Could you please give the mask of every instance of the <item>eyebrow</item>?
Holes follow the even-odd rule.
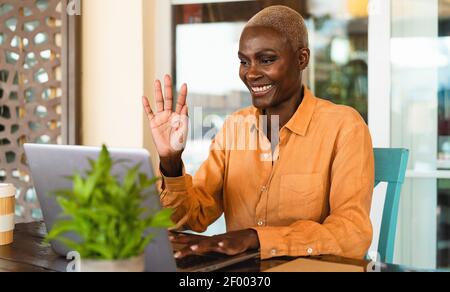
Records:
[[[268,53],[273,53],[277,54],[277,52],[275,50],[271,49],[262,49],[260,50],[254,55],[258,56]],[[243,53],[239,51],[238,54],[239,57],[245,57],[247,56]]]

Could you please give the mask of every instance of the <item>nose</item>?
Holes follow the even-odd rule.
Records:
[[[247,75],[247,79],[253,81],[251,80],[256,80],[263,77],[263,76],[259,70],[259,69],[256,65],[252,64],[249,68],[249,69],[246,75]]]

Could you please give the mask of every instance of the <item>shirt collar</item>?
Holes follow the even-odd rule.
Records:
[[[288,123],[284,126],[298,135],[302,136],[306,136],[306,134],[313,116],[316,105],[317,104],[317,100],[307,86],[304,86],[304,96],[303,100],[301,104],[294,115]]]
[[[288,129],[298,135],[302,136],[306,136],[307,131],[309,127],[317,103],[317,99],[312,93],[306,85],[304,87],[304,95],[303,100],[301,104],[293,116],[285,126]],[[257,108],[253,107],[253,112],[257,119],[255,120],[259,121],[259,116],[260,118],[261,112]],[[259,130],[259,123],[258,121],[255,128]]]

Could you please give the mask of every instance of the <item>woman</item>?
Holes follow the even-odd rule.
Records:
[[[282,6],[272,6],[260,12],[249,21],[241,35],[239,53],[241,62],[240,77],[251,92],[253,106],[233,114],[213,141],[209,156],[194,178],[184,173],[181,157],[183,146],[186,141],[188,108],[186,104],[187,86],[183,84],[175,113],[172,110],[172,83],[169,76],[165,76],[165,98],[159,81],[155,83],[157,112],[152,111],[146,98],[143,99],[157,150],[160,156],[163,181],[162,204],[175,210],[173,218],[179,227],[202,232],[225,212],[228,233],[210,238],[192,236],[174,237],[173,241],[189,244],[187,248],[177,253],[176,258],[198,253],[215,252],[233,255],[252,249],[260,249],[262,259],[281,256],[304,256],[328,254],[360,259],[366,254],[372,239],[372,228],[369,216],[374,179],[374,164],[372,144],[368,128],[359,114],[349,107],[335,105],[315,97],[302,83],[302,74],[309,62],[308,35],[303,18],[292,9]],[[256,147],[250,147],[250,137],[256,133],[258,138]],[[261,116],[268,116],[267,128],[257,122]],[[244,148],[236,149],[236,140],[244,141]]]

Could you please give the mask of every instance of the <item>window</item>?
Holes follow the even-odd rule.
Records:
[[[423,268],[450,268],[449,259],[450,235],[448,227],[450,222],[448,204],[450,171],[449,156],[449,136],[450,58],[450,0],[398,0],[392,2],[392,29],[391,52],[392,82],[392,146],[409,148],[411,152],[408,172],[401,199],[396,258],[398,263]]]
[[[207,157],[211,139],[222,126],[226,116],[237,110],[251,105],[250,94],[238,76],[239,62],[237,55],[240,35],[245,24],[251,17],[265,7],[277,4],[287,5],[298,11],[304,16],[309,30],[312,59],[304,80],[317,96],[331,100],[336,103],[349,105],[357,109],[367,122],[368,106],[368,26],[367,1],[360,0],[356,1],[339,0],[335,1],[313,0],[283,0],[278,1],[242,1],[173,5],[173,29],[175,44],[173,55],[175,76],[178,89],[185,81],[189,86],[189,108],[194,119],[191,123],[191,136],[184,155],[184,161],[188,172],[193,174]]]
[[[439,17],[437,46],[439,47],[439,58],[442,63],[439,67],[438,72],[438,160],[438,168],[442,170],[450,170],[450,113],[450,1],[439,1]],[[437,214],[438,218],[437,233],[437,268],[443,268],[450,269],[450,180],[438,180],[438,194],[437,203],[438,207]]]

